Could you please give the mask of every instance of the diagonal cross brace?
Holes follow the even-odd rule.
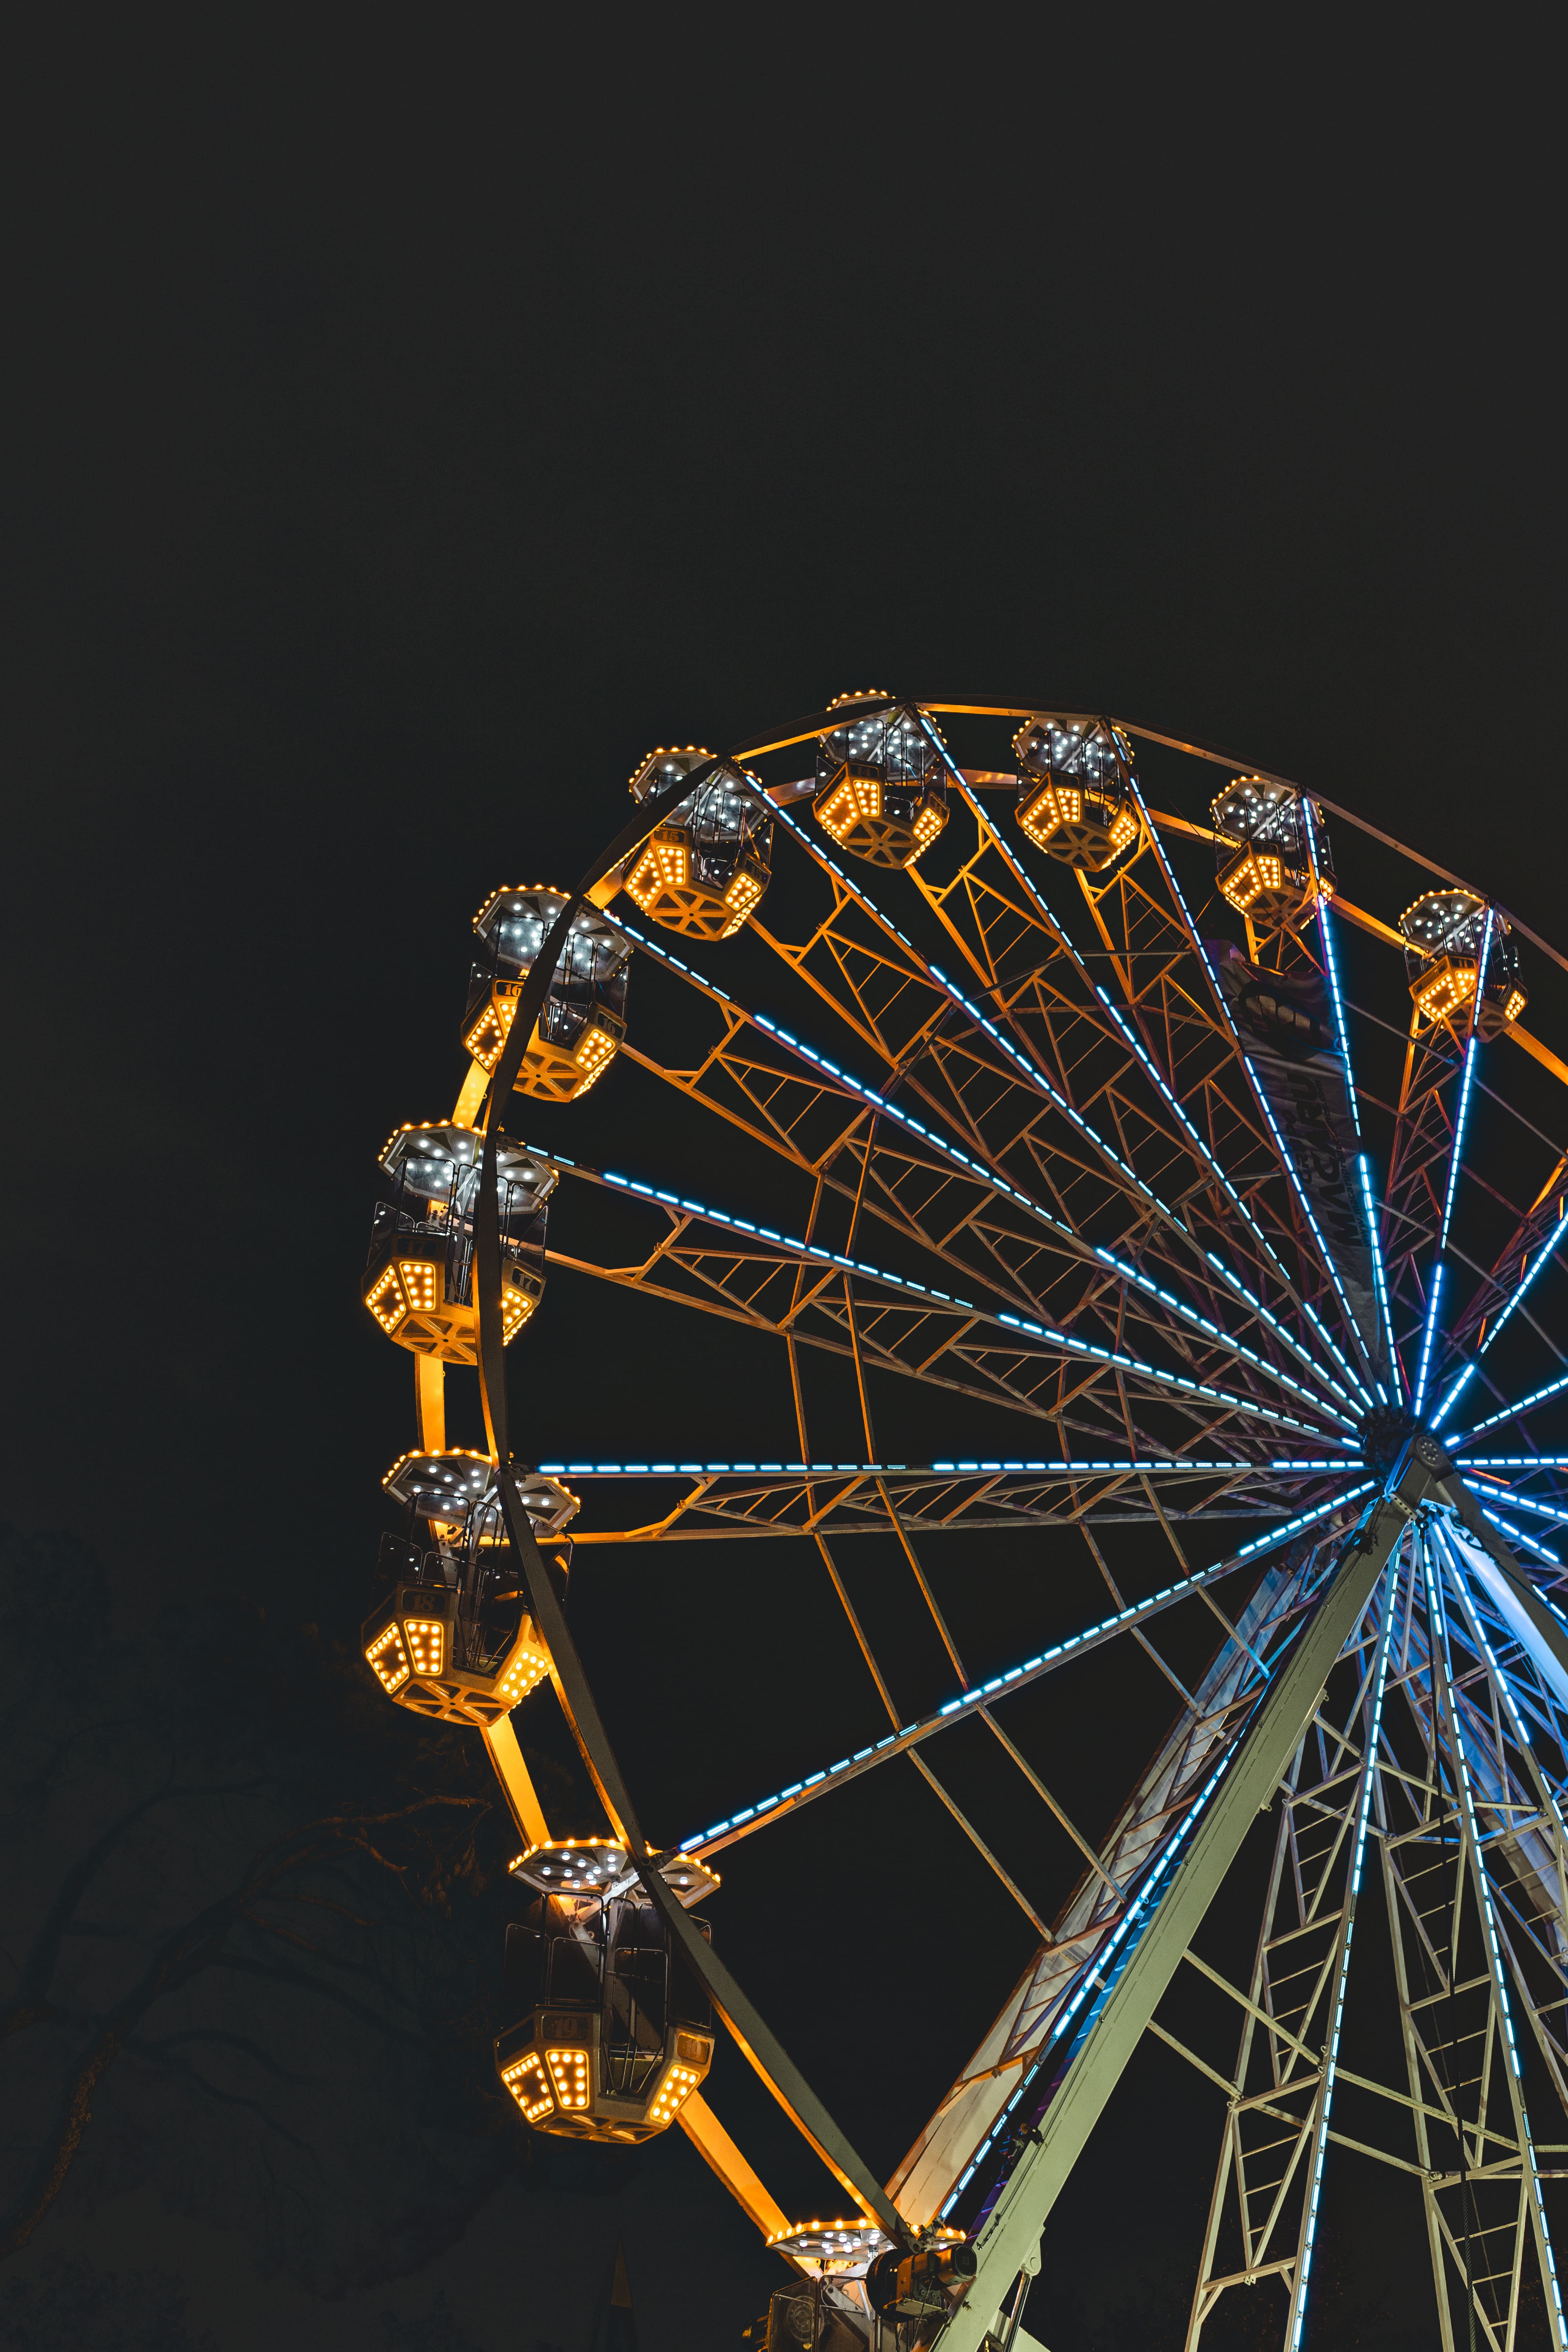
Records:
[[[1131,1952],[1095,2010],[1039,2126],[1039,2141],[1027,2146],[975,2241],[978,2267],[968,2294],[941,2337],[942,2352],[981,2352],[986,2316],[1037,2246],[1043,2225],[1258,1813],[1266,1807],[1313,1712],[1331,1670],[1356,1624],[1415,1505],[1434,1493],[1438,1451],[1425,1438],[1405,1451],[1380,1495],[1369,1502],[1342,1551],[1312,1616],[1276,1670],[1267,1695],[1191,1832],[1185,1852]]]

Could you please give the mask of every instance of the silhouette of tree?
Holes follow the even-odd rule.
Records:
[[[73,1539],[0,1534],[0,1763],[5,1794],[0,1826],[10,1921],[0,1980],[0,2097],[13,2121],[0,2160],[0,2258],[17,2252],[65,2193],[92,2200],[149,2178],[177,2210],[247,2232],[257,2262],[328,2294],[414,2271],[453,2239],[501,2174],[537,2160],[495,2084],[489,2047],[514,1833],[476,1741],[425,1726],[383,1701],[356,1656],[302,1621],[290,1585],[241,1600],[129,1583],[117,1592],[95,1559]]]
[[[207,2331],[194,2336],[184,2324],[186,2299],[177,2282],[162,2273],[149,2270],[122,2273],[100,2268],[88,2261],[56,2257],[45,2263],[40,2273],[28,2281],[13,2281],[0,2298],[0,2345],[5,2352],[58,2352],[62,2346],[92,2347],[94,2352],[218,2352],[216,2341]]]

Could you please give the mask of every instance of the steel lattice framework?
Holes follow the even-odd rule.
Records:
[[[1282,2347],[1302,2344],[1325,2168],[1341,2150],[1406,2176],[1429,2242],[1438,2342],[1568,2346],[1549,2223],[1550,2183],[1568,2175],[1568,1637],[1555,1529],[1568,1521],[1568,1356],[1555,1336],[1568,1207],[1562,1062],[1524,1024],[1515,922],[1494,902],[1287,780],[1127,722],[1008,707],[856,698],[853,717],[917,745],[921,817],[907,860],[882,846],[891,772],[826,756],[847,724],[837,709],[658,779],[531,955],[454,1113],[485,1155],[473,1236],[479,1367],[495,1488],[546,1665],[635,1878],[742,2045],[858,2206],[837,2250],[790,2241],[795,2284],[776,2301],[769,2344],[1027,2347],[1022,2311],[1048,2211],[1124,2070],[1151,2036],[1190,2061],[1215,2170],[1184,2342],[1193,2352],[1236,2292],[1266,2284]],[[976,1986],[973,2053],[885,2186],[871,2173],[672,1897],[653,1859],[543,1560],[529,1477],[571,1490],[580,1575],[605,1547],[763,1541],[771,1579],[826,1577],[887,1727],[770,1792],[728,1760],[721,1812],[679,1849],[700,1864],[908,1758],[1033,1927],[1038,1948],[1013,1989]],[[780,1349],[795,1411],[757,1438],[773,1460],[605,1460],[604,1419],[578,1458],[541,1462],[506,1398],[494,1177],[503,1126],[553,1178],[549,1278],[639,1294],[658,1315],[714,1318]],[[631,949],[637,994],[618,1055],[667,1105],[633,1173],[595,1156],[574,1107],[513,1092],[576,907],[600,908]],[[1085,1833],[1007,1720],[1014,1698],[1054,1678],[1067,1723],[1082,1662],[1119,1643],[1153,1664],[1175,1714],[1104,1834]],[[1074,1851],[1073,1881],[1042,1905],[943,1772],[943,1738],[980,1723]],[[853,1537],[895,1549],[943,1659],[949,1696],[911,1716],[856,1599]],[[1042,1570],[1082,1560],[1104,1598],[1071,1633],[1046,1642],[1034,1576],[1018,1582],[1016,1654],[965,1662],[963,1578],[1016,1575],[1020,1544]],[[695,940],[678,821],[715,775],[744,814],[747,885]],[[1381,1886],[1398,2032],[1381,2075],[1341,2062],[1343,2027],[1370,1967],[1352,1931]],[[1273,1837],[1250,1962],[1226,1973],[1193,1940],[1247,1840]],[[678,2118],[770,2237],[788,2221],[696,2087]],[[549,1831],[505,1714],[484,1731],[520,1826],[535,1847]],[[1166,1996],[1194,1977],[1227,2003],[1235,2034],[1195,2049]],[[443,1365],[417,1357],[418,1444],[444,1459]],[[714,1174],[697,1198],[660,1159],[660,1137],[692,1132]],[[1208,1664],[1184,1676],[1163,1636],[1196,1613],[1210,1626]],[[1354,902],[1404,883],[1416,901],[1395,924]],[[848,1461],[812,1451],[830,1424]]]

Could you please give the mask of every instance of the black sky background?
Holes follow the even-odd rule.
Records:
[[[626,816],[625,777],[654,742],[727,744],[856,686],[1118,711],[1297,777],[1448,864],[1562,940],[1560,236],[1550,21],[1336,27],[1315,16],[1031,21],[316,16],[64,24],[12,65],[8,176],[5,679],[8,1131],[6,1517],[85,1538],[121,1580],[288,1581],[326,1628],[352,1638],[380,1521],[378,1478],[408,1441],[408,1360],[377,1341],[356,1301],[374,1152],[392,1126],[450,1105],[469,916],[497,882],[571,881]],[[744,1423],[752,1360],[701,1335],[639,1335],[617,1371],[616,1302],[556,1287],[539,1325],[555,1424],[626,1433],[657,1410],[721,1453]],[[689,2233],[684,2311],[638,2310],[645,2344],[730,2342],[747,2263],[719,2191],[673,2155],[626,2191]],[[687,1761],[707,1687],[734,1688],[775,1637],[768,1605],[711,1559],[679,1562]],[[768,1899],[810,1911],[828,1979],[862,1910],[952,1903],[803,1844]],[[973,1983],[951,1916],[936,1932],[955,2006],[933,2040],[966,2046],[1026,1957],[1026,1936],[981,1896]],[[1370,2268],[1347,2232],[1321,2342],[1349,2345],[1392,2280],[1423,2293],[1421,2247],[1390,2218]],[[863,2100],[930,2104],[908,2007],[859,2009]],[[615,1641],[621,1569],[605,1569],[588,1616],[637,1767],[658,1780],[658,1725]],[[1120,2130],[1155,2151],[1187,2091],[1161,2053]],[[1207,2157],[1144,2221],[1141,2261],[1164,2277]],[[646,1163],[669,1110],[628,1085],[621,1109]],[[1114,2191],[1115,2144],[1063,2231],[1091,2233]],[[141,2253],[175,2273],[197,2260],[167,2216]],[[56,2248],[89,2242],[68,2197],[48,2225]],[[808,2056],[816,2024],[800,2005],[779,2021]]]

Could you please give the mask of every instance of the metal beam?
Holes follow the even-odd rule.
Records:
[[[1332,1666],[1361,1616],[1411,1511],[1432,1490],[1433,1472],[1414,1448],[1402,1456],[1384,1493],[1368,1505],[1300,1637],[1277,1669],[1268,1696],[1189,1833],[1185,1853],[1121,1967],[1092,2012],[1039,2125],[1039,2142],[1027,2146],[976,2241],[977,2271],[970,2292],[942,2337],[942,2352],[980,2352],[993,2300],[1034,2249],[1049,2211],[1152,2017],[1153,2011],[1259,1811],[1267,1806],[1312,1715]]]

